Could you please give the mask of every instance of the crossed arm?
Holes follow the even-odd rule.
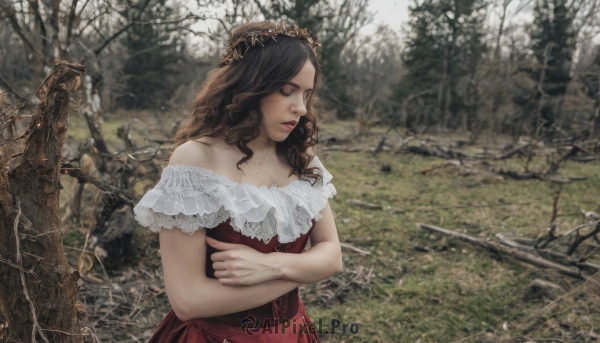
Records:
[[[300,254],[275,252],[271,253],[261,253],[248,246],[217,241],[207,237],[205,228],[199,230],[190,236],[175,228],[170,230],[162,229],[159,235],[162,261],[166,289],[169,300],[177,316],[182,320],[217,316],[245,310],[262,305],[296,288],[299,284],[317,282],[339,273],[342,268],[341,250],[334,221],[329,204],[321,212],[322,218],[316,222],[310,237],[312,245],[311,249]],[[206,242],[221,251],[211,255],[217,279],[207,278],[205,272]]]

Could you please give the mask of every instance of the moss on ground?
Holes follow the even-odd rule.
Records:
[[[374,267],[375,279],[369,289],[356,291],[343,303],[333,303],[327,306],[306,305],[312,320],[336,318],[346,323],[362,323],[358,335],[325,335],[324,340],[332,342],[454,342],[472,336],[462,342],[478,342],[484,333],[492,332],[498,337],[561,337],[566,341],[566,323],[582,321],[597,328],[600,323],[600,312],[589,305],[599,303],[591,294],[580,301],[558,301],[545,310],[551,299],[527,300],[526,291],[529,283],[536,278],[551,280],[570,290],[580,283],[548,270],[540,270],[505,256],[498,256],[467,243],[447,239],[420,229],[415,225],[418,221],[493,240],[496,233],[509,233],[533,238],[547,228],[551,217],[553,196],[559,185],[539,180],[512,180],[494,176],[459,176],[454,167],[439,168],[426,175],[418,171],[442,163],[441,159],[386,152],[377,154],[328,151],[320,158],[332,175],[338,194],[331,202],[340,239],[373,253],[365,257],[345,249],[346,261]],[[563,231],[585,221],[580,209],[600,211],[600,178],[597,163],[569,162],[559,170],[559,175],[587,177],[587,180],[563,185],[556,222]],[[393,208],[404,208],[405,212],[390,214],[387,210],[371,211],[346,203],[346,199],[359,199]],[[499,166],[522,171],[526,158],[514,158]],[[529,165],[531,170],[542,170],[547,161],[536,156]],[[375,134],[356,145],[375,146],[380,136]],[[385,162],[391,166],[390,174],[379,171]],[[551,317],[564,326],[548,324]],[[328,134],[336,137],[335,128],[331,127]],[[487,207],[469,207],[472,205],[498,205]],[[448,206],[467,206],[454,208]]]
[[[576,333],[600,326],[599,299],[588,291],[581,297],[576,296],[580,282],[558,275],[555,271],[538,269],[505,256],[499,256],[464,242],[451,240],[419,229],[415,223],[422,222],[494,240],[496,233],[509,233],[521,236],[536,237],[545,230],[551,217],[553,196],[559,185],[539,180],[512,180],[490,175],[459,176],[454,167],[439,168],[425,174],[418,172],[441,163],[440,159],[384,151],[378,154],[330,151],[321,153],[321,161],[334,177],[332,181],[339,194],[330,200],[340,240],[373,253],[364,257],[353,251],[344,249],[344,260],[347,265],[362,265],[373,270],[374,276],[371,287],[352,291],[342,303],[333,301],[324,305],[307,303],[308,314],[316,324],[321,317],[327,330],[331,317],[348,324],[360,323],[359,334],[322,335],[323,342],[479,342],[488,331],[499,337],[560,337],[566,342],[581,341]],[[600,179],[598,162],[582,163],[568,162],[558,171],[561,175],[587,177],[587,180],[563,185],[556,222],[562,231],[585,222],[580,210],[600,212]],[[356,124],[347,122],[336,122],[322,126],[322,137],[334,137],[348,145],[375,146],[387,128],[373,128],[369,137],[355,138]],[[569,292],[569,296],[555,300],[547,298],[531,299],[525,296],[529,283],[537,278],[553,281]],[[71,119],[69,131],[73,139],[81,139],[88,133],[84,122]],[[127,120],[105,122],[106,140],[117,145],[116,130]],[[347,203],[348,198],[383,204],[385,210],[371,211]],[[483,153],[479,145],[507,143],[508,139],[501,137],[485,137],[477,146],[468,148],[469,153]],[[525,157],[515,157],[497,166],[522,170],[525,163]],[[65,244],[75,246],[83,244],[77,233],[66,233]],[[538,171],[546,165],[546,159],[535,157],[528,166]],[[460,139],[459,135],[440,135],[433,139],[450,141]],[[395,146],[401,139],[394,133],[388,135],[388,144]],[[379,171],[384,163],[391,165],[391,173]],[[166,296],[157,297],[157,307],[165,305]],[[155,240],[154,236],[138,234],[139,239]],[[171,125],[167,120],[160,124],[163,128]],[[139,246],[157,245],[154,241]],[[140,192],[141,184],[133,189]]]

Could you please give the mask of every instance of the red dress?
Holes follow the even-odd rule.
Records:
[[[163,228],[179,228],[184,232],[191,234],[201,227],[206,227],[206,235],[220,241],[247,245],[262,253],[278,252],[302,254],[316,221],[321,218],[320,211],[326,204],[327,199],[336,194],[335,187],[329,182],[332,178],[315,155],[310,166],[317,166],[322,177],[318,182],[313,184],[300,180],[293,181],[290,185],[282,187],[261,187],[236,183],[219,174],[203,168],[184,165],[170,166],[164,169],[159,182],[133,209],[138,222],[156,232]],[[297,288],[261,306],[238,312],[214,317],[180,321],[172,309],[158,326],[148,343],[263,342],[294,343],[298,342],[315,343],[320,342],[316,327],[307,315]],[[206,276],[215,279],[210,255],[218,251],[207,244],[206,259]]]
[[[296,289],[261,306],[243,311],[215,317],[182,321],[177,318],[172,309],[159,325],[149,343],[186,342],[278,342],[292,343],[298,342],[315,343],[320,342],[316,328],[312,325]],[[250,238],[232,230],[229,219],[213,229],[206,230],[208,236],[220,241],[247,245],[263,253],[268,253],[276,251],[290,253],[302,253],[312,229],[293,242],[283,244],[278,242],[276,237],[267,244],[255,238]],[[210,255],[219,251],[207,244],[206,271],[207,277],[215,278]]]

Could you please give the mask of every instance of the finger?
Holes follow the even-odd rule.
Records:
[[[241,244],[237,244],[219,241],[215,239],[210,237],[206,237],[206,242],[213,247],[222,251],[227,250],[238,249],[242,249],[246,247],[248,246],[246,246]]]
[[[217,270],[219,271],[215,271],[214,276],[219,279],[224,278],[230,278],[231,276],[227,270]]]
[[[226,262],[214,262],[213,265],[212,264],[214,270],[228,270]]]
[[[220,278],[219,281],[224,285],[229,285],[234,286],[239,285],[238,281],[232,278]]]
[[[218,252],[211,254],[211,260],[214,262],[224,261],[223,262],[240,259],[240,257],[237,253],[224,251],[220,251],[222,252]]]

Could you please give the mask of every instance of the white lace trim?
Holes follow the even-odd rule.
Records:
[[[135,219],[142,225],[157,233],[163,227],[169,229],[177,227],[190,235],[202,227],[213,228],[230,218],[233,229],[243,235],[261,240],[267,243],[277,234],[280,243],[290,243],[309,231],[312,226],[312,219],[319,220],[321,216],[320,211],[325,207],[327,200],[337,194],[334,185],[330,183],[332,176],[324,167],[316,155],[309,166],[319,168],[321,179],[312,186],[314,179],[292,181],[289,185],[281,187],[274,185],[270,187],[238,183],[208,169],[187,165],[171,165],[164,168],[160,180],[154,188],[147,192],[134,208]]]

